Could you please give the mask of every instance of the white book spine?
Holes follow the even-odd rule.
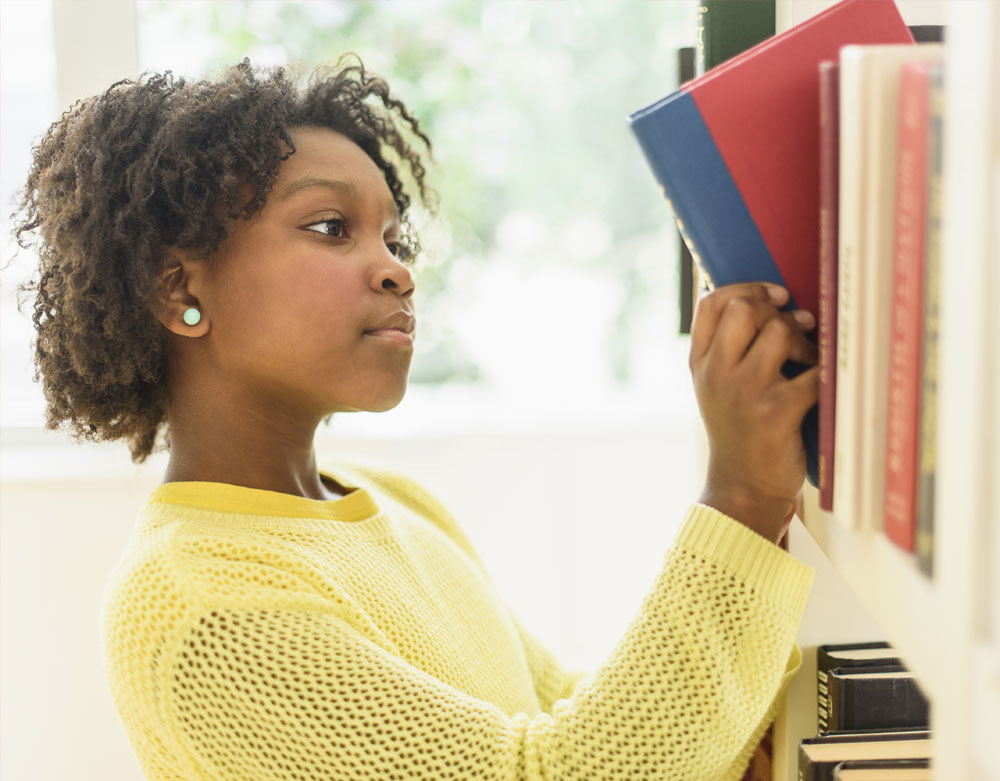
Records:
[[[859,46],[844,46],[840,54],[840,116],[839,120],[840,152],[839,163],[838,290],[836,419],[834,457],[834,497],[833,512],[838,521],[851,530],[858,527],[859,513],[857,484],[860,465],[859,452],[860,397],[859,364],[861,317],[858,294],[860,252],[865,209],[865,192],[860,184],[865,165],[861,141],[863,126],[863,104],[861,100],[861,50]]]

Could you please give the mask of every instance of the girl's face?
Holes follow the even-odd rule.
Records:
[[[281,164],[276,181],[264,207],[249,221],[236,220],[209,267],[210,284],[198,297],[210,327],[205,335],[213,363],[237,384],[234,395],[263,409],[305,411],[318,418],[337,411],[384,411],[395,407],[404,396],[413,349],[412,341],[399,332],[371,334],[389,319],[413,314],[414,280],[397,257],[401,232],[398,212],[381,169],[352,140],[327,128],[299,127],[291,132],[297,150]],[[396,327],[413,330],[411,323]]]

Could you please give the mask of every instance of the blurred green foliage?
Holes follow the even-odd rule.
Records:
[[[209,72],[249,57],[254,65],[333,63],[343,51],[356,51],[368,69],[385,77],[394,93],[415,113],[433,144],[438,167],[431,167],[429,182],[440,194],[442,240],[436,251],[423,236],[429,263],[421,260],[415,270],[420,299],[422,337],[409,377],[414,382],[476,381],[483,378],[476,362],[456,339],[445,302],[459,264],[511,263],[528,271],[538,263],[560,264],[600,278],[622,298],[607,340],[608,374],[621,384],[629,381],[635,316],[649,306],[676,308],[676,285],[668,291],[660,278],[652,283],[635,258],[642,241],[673,221],[626,125],[627,115],[674,90],[676,49],[695,41],[692,0],[516,0],[512,2],[472,2],[468,0],[312,0],[304,3],[233,0],[206,2],[139,2],[140,22],[147,29],[165,19],[208,38],[203,62]],[[549,236],[535,245],[517,245],[524,237],[504,236],[505,217],[535,213]],[[662,257],[667,280],[676,276],[676,244],[666,245]],[[588,229],[568,245],[558,238],[575,230],[582,215]],[[509,237],[516,249],[500,246]]]

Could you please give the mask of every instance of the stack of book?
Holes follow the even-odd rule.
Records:
[[[929,705],[916,680],[888,642],[866,642],[819,646],[817,653],[817,709],[819,734],[801,742],[799,748],[799,781],[833,781],[837,778],[871,780],[886,778],[913,779],[929,778],[932,749]]]
[[[709,288],[754,280],[782,284],[792,293],[786,309],[805,309],[816,315],[820,376],[820,400],[801,425],[809,481],[819,489],[820,505],[850,529],[880,533],[914,557],[916,567],[932,575],[936,412],[938,258],[940,253],[942,112],[944,99],[944,30],[924,27],[910,31],[892,0],[842,0],[801,24],[757,44],[682,85],[680,89],[627,117],[629,126],[675,218],[685,243]],[[790,378],[806,367],[788,362],[782,372]]]

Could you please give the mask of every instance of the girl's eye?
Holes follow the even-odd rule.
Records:
[[[305,229],[316,232],[335,238],[345,238],[344,230],[348,223],[344,218],[332,218],[305,226]],[[401,242],[387,242],[387,245],[394,256],[402,262],[412,261],[412,250],[408,244]]]
[[[306,230],[312,230],[330,236],[337,238],[343,238],[343,228],[346,224],[346,221],[340,218],[332,218],[306,226]],[[315,226],[330,226],[335,225],[339,226],[338,232],[334,233],[328,228],[318,228]]]

